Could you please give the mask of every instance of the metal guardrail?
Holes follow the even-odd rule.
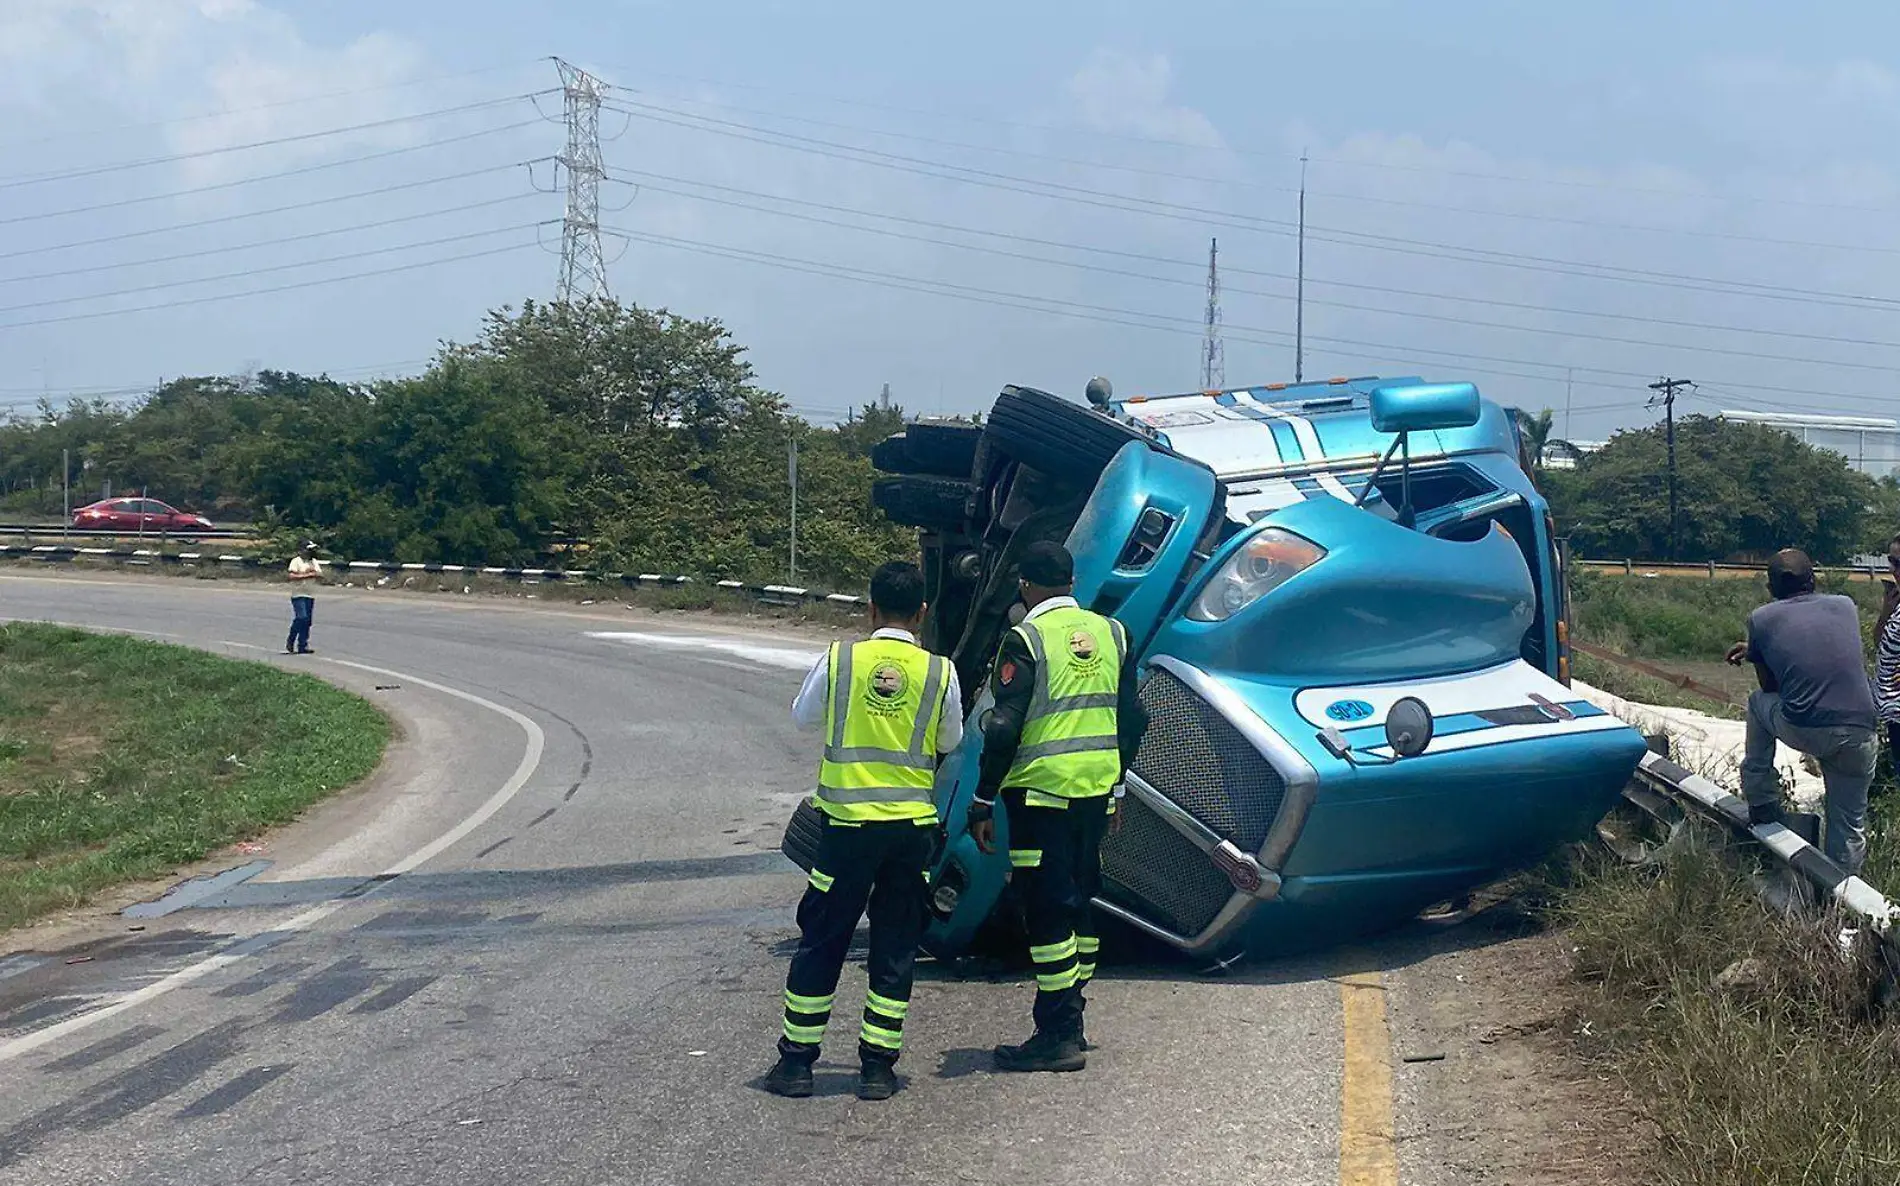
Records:
[[[1624,798],[1653,817],[1658,815],[1656,795],[1684,811],[1723,828],[1754,845],[1809,886],[1822,899],[1861,919],[1885,947],[1890,967],[1900,966],[1900,937],[1893,928],[1900,908],[1872,885],[1848,873],[1800,835],[1781,823],[1751,824],[1747,802],[1705,777],[1692,772],[1655,752],[1644,755]]]
[[[341,560],[324,562],[332,572],[480,576],[509,580],[615,584],[631,587],[681,587],[701,583],[687,575],[609,572],[545,568],[468,566],[436,563],[402,563],[380,560]],[[60,545],[0,544],[0,558],[66,562],[89,560],[184,566],[211,565],[252,569],[275,568],[278,563],[250,555]],[[777,605],[821,603],[856,607],[866,603],[860,596],[825,592],[801,586],[722,580],[706,583],[707,587]]]
[[[1704,575],[1710,577],[1749,575],[1765,575],[1765,565],[1718,562],[1665,562],[1624,559],[1572,559],[1569,564],[1579,568],[1601,572],[1612,572],[1628,575],[1656,574],[1661,575]],[[1877,581],[1887,570],[1885,565],[1843,565],[1839,566],[1817,566],[1816,572],[1826,575],[1841,575],[1850,578],[1864,576]]]
[[[140,537],[140,532],[115,528],[83,528],[57,524],[0,523],[0,536],[69,536],[83,538],[127,539]],[[255,531],[247,528],[213,528],[193,531],[150,531],[143,533],[143,539],[168,539],[184,541],[203,539],[249,540],[259,538]]]

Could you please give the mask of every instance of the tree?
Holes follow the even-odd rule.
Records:
[[[1534,415],[1522,409],[1512,408],[1511,412],[1517,425],[1524,454],[1524,462],[1529,470],[1536,471],[1544,469],[1550,453],[1561,453],[1576,462],[1584,455],[1573,443],[1565,439],[1553,436],[1554,414],[1551,409],[1544,409]]]
[[[1900,474],[1890,473],[1878,479],[1874,486],[1873,499],[1869,509],[1863,550],[1873,555],[1885,555],[1893,539],[1900,530]]]
[[[193,377],[168,382],[132,405],[78,404],[0,423],[0,481],[17,509],[57,510],[61,449],[70,449],[75,470],[90,459],[92,491],[106,480],[209,511],[225,521],[264,521],[273,532],[315,533],[349,557],[479,564],[521,563],[542,555],[562,535],[585,539],[589,565],[710,576],[783,577],[790,548],[789,448],[799,445],[799,574],[816,582],[856,586],[882,560],[914,552],[912,533],[895,528],[870,506],[870,447],[904,425],[902,411],[868,405],[839,428],[817,428],[791,414],[782,397],[759,386],[743,349],[719,322],[600,300],[496,310],[475,343],[448,346],[421,376],[366,387],[265,369],[252,377]]]
[[[1854,471],[1841,455],[1814,448],[1777,428],[1692,415],[1676,422],[1683,558],[1721,559],[1742,555],[1759,556],[1790,545],[1804,548],[1818,560],[1837,563],[1859,550],[1864,541],[1863,524],[1877,491],[1872,480]],[[1583,458],[1574,473],[1552,473],[1546,484],[1555,515],[1565,524],[1581,554],[1597,556],[1647,558],[1668,555],[1667,459],[1663,425],[1617,433],[1604,448]]]

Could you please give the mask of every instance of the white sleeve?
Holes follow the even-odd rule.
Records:
[[[941,721],[938,728],[937,747],[940,754],[949,754],[959,747],[963,734],[962,704],[959,678],[955,665],[946,658],[945,662],[948,667],[948,677],[943,696]]]
[[[791,708],[791,715],[794,726],[801,731],[812,732],[821,730],[824,724],[828,689],[829,655],[828,651],[808,673]]]

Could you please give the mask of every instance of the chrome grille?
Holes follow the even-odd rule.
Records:
[[[1169,671],[1156,669],[1144,684],[1140,698],[1150,721],[1132,768],[1145,782],[1223,838],[1249,853],[1258,853],[1279,811],[1286,791],[1285,781],[1236,728]]]
[[[1211,864],[1207,855],[1131,793],[1118,802],[1123,821],[1102,846],[1103,898],[1181,936],[1190,938],[1204,931],[1235,892],[1229,879]]]

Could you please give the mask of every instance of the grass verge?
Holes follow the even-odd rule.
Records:
[[[0,929],[73,905],[114,884],[152,877],[290,820],[311,803],[373,772],[389,737],[389,722],[369,703],[309,676],[154,642],[35,624],[0,625]]]
[[[1681,576],[1641,577],[1580,570],[1572,572],[1572,612],[1578,639],[1615,651],[1648,659],[1719,660],[1729,646],[1745,637],[1748,613],[1770,599],[1763,581]],[[1860,605],[1865,640],[1871,645],[1872,626],[1881,605],[1882,587],[1877,581],[1828,576],[1820,582],[1820,591],[1849,595]]]
[[[1585,983],[1578,1028],[1581,1055],[1620,1073],[1659,1135],[1656,1180],[1674,1186],[1820,1186],[1889,1186],[1900,1178],[1900,1027],[1873,1008],[1878,959],[1869,943],[1851,960],[1837,946],[1842,917],[1795,918],[1767,908],[1733,860],[1701,841],[1682,847],[1660,866],[1632,867],[1593,851],[1573,860],[1553,890],[1550,908],[1574,945],[1574,974]],[[1897,841],[1889,812],[1873,838],[1881,846]]]
[[[1731,704],[1707,699],[1662,680],[1580,653],[1572,653],[1572,670],[1576,678],[1614,696],[1633,703],[1689,709],[1722,719],[1741,720],[1744,714],[1741,709]]]

